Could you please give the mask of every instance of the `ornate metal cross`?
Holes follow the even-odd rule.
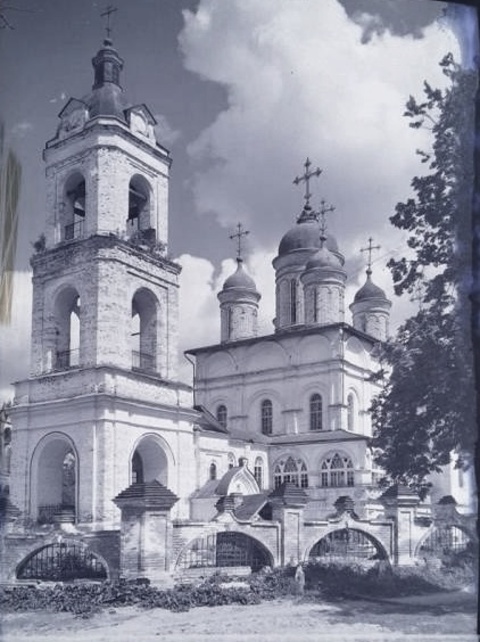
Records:
[[[382,247],[380,245],[374,246],[372,237],[371,236],[368,240],[368,246],[365,248],[361,248],[360,252],[368,252],[367,273],[369,276],[372,272],[371,268],[372,262],[372,251],[377,250],[378,250]]]
[[[301,182],[305,182],[305,193],[304,197],[305,201],[305,207],[309,206],[309,202],[312,195],[310,191],[309,181],[314,176],[318,177],[323,171],[317,167],[314,171],[310,171],[311,162],[307,156],[305,164],[305,173],[301,176],[297,176],[292,182],[297,185],[301,183]]]
[[[321,238],[325,238],[326,226],[327,228],[326,221],[326,214],[335,211],[335,206],[327,206],[326,202],[323,198],[320,203],[320,208],[319,212],[320,220],[320,224]]]
[[[107,38],[110,39],[111,32],[112,30],[110,26],[110,16],[117,11],[119,9],[111,5],[109,5],[104,12],[100,14],[102,18],[103,17],[106,17],[106,27],[105,27],[107,35]]]
[[[242,224],[238,222],[237,227],[237,232],[229,236],[230,240],[237,239],[237,259],[242,259],[242,237],[247,236],[250,232],[250,231],[242,229]]]

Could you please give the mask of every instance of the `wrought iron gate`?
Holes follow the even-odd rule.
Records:
[[[210,534],[194,540],[188,548],[182,554],[177,563],[177,568],[182,569],[247,566],[256,571],[265,566],[271,566],[270,555],[265,547],[254,538],[239,532],[222,532],[215,534]]]
[[[329,533],[315,544],[311,550],[309,556],[310,560],[347,561],[360,561],[385,559],[385,555],[380,546],[376,543],[372,537],[361,531],[355,529],[345,528]]]
[[[106,569],[99,559],[84,546],[73,543],[59,543],[48,545],[36,551],[24,560],[18,569],[17,574],[17,579],[35,579],[47,581],[65,581],[77,579],[83,579],[102,580],[107,579]]]

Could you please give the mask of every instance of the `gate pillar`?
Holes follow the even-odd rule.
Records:
[[[290,482],[284,482],[268,496],[272,507],[272,519],[281,523],[280,553],[280,561],[282,565],[290,564],[295,565],[302,561],[304,521],[303,516],[305,506],[309,498],[304,491]]]
[[[406,486],[395,484],[385,491],[379,500],[385,507],[385,511],[386,517],[392,519],[394,523],[393,562],[397,565],[411,565],[415,563],[415,544],[419,528],[416,519],[416,511],[420,501],[419,496]]]
[[[128,579],[143,577],[160,584],[169,584],[171,580],[170,572],[173,534],[170,516],[170,510],[178,499],[176,495],[158,481],[154,481],[133,484],[117,496],[114,500],[115,504],[121,509],[121,575]]]

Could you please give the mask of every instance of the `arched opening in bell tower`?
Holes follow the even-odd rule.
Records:
[[[70,176],[65,185],[65,196],[62,205],[63,212],[61,214],[62,237],[65,241],[83,237],[86,212],[86,186],[84,177],[80,172],[76,172]]]
[[[54,363],[55,369],[60,370],[66,369],[78,366],[80,361],[80,348],[81,314],[80,296],[75,288],[70,286],[63,290],[58,296],[55,303],[55,311],[56,349]]]
[[[134,175],[129,182],[128,201],[127,233],[128,237],[141,232],[145,233],[152,228],[150,217],[151,197],[150,198],[151,190],[150,185],[144,177],[140,175]]]
[[[157,362],[156,358],[157,346],[157,318],[158,302],[154,294],[145,288],[141,288],[135,294],[132,300],[132,313],[131,334],[132,356],[132,368],[144,371],[157,372]]]
[[[60,433],[55,433],[48,436],[38,445],[33,457],[32,464],[32,517],[40,523],[69,522],[74,522],[76,518],[77,496],[78,460],[73,443],[67,436]]]
[[[165,451],[154,436],[148,436],[143,437],[136,447],[131,459],[131,483],[137,483],[150,482],[156,480],[166,486],[168,483],[168,460]]]

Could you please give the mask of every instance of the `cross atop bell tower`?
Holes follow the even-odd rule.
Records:
[[[104,12],[100,13],[101,17],[105,17],[106,19],[106,23],[105,28],[107,39],[110,40],[111,36],[112,29],[110,25],[110,18],[112,14],[118,11],[118,8],[111,5],[109,5]]]

